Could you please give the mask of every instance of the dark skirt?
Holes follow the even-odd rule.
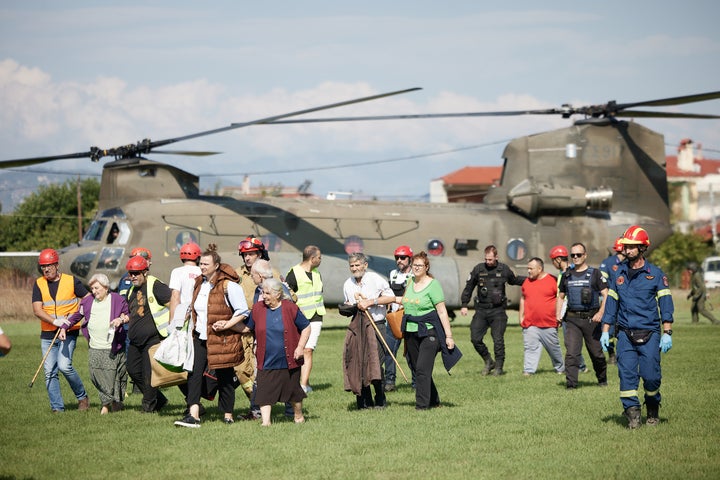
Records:
[[[257,375],[257,389],[255,399],[256,405],[272,405],[278,402],[290,402],[294,403],[301,402],[307,396],[300,385],[300,367],[293,369],[258,370]]]

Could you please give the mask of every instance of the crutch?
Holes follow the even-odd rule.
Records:
[[[62,328],[58,328],[52,342],[51,343],[41,361],[40,364],[28,387],[32,388],[34,383],[50,352]]]
[[[366,314],[371,324],[375,330],[378,337],[379,337],[383,344],[387,353],[390,355],[396,365],[396,366],[401,373],[405,381],[409,383],[409,381],[398,361],[390,349],[384,337],[380,332],[373,319],[369,312],[365,309],[365,314]]]

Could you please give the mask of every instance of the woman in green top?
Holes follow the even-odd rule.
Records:
[[[405,311],[405,320],[404,337],[409,359],[416,376],[416,410],[423,410],[440,405],[439,395],[432,379],[432,373],[437,353],[442,350],[446,352],[455,348],[443,292],[440,283],[429,274],[429,258],[424,251],[412,256],[412,270],[414,278],[409,280],[402,301]]]

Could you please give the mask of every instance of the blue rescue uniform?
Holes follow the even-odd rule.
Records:
[[[611,270],[608,282],[609,290],[602,323],[616,326],[617,342],[616,352],[620,387],[620,396],[624,409],[640,406],[638,391],[640,377],[642,377],[645,392],[644,398],[648,408],[659,406],[661,400],[660,389],[661,381],[660,352],[661,322],[673,322],[674,306],[666,275],[658,267],[646,261],[642,268],[635,271],[631,270],[627,262],[619,263],[616,270]],[[648,331],[647,339],[642,343],[633,343],[630,336],[643,337],[641,330]]]

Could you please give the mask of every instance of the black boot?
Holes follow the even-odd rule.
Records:
[[[497,360],[495,366],[493,373],[494,376],[500,376],[505,374],[504,370],[503,369],[504,364],[504,360]]]
[[[641,424],[641,412],[639,407],[630,407],[624,410],[624,415],[628,421],[628,429],[635,429],[640,428]]]
[[[650,406],[652,405],[647,405],[647,415],[646,424],[649,426],[656,426],[660,423],[659,416],[659,405]]]
[[[489,374],[490,372],[496,368],[496,364],[493,360],[489,353],[487,354],[488,355],[483,357],[485,364],[484,368],[481,373],[481,375],[485,376]]]

